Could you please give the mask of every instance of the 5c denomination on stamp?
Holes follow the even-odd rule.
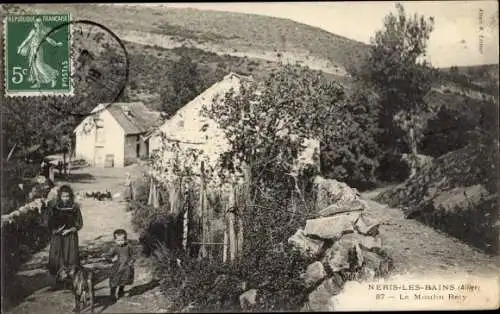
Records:
[[[70,14],[39,14],[35,15],[9,15],[5,17],[4,24],[5,88],[6,96],[72,95],[72,85],[70,81],[71,69],[71,63],[70,56],[71,52],[70,33]],[[57,28],[57,32],[50,31]],[[50,36],[46,35],[50,32]]]

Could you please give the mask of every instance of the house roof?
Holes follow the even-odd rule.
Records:
[[[166,133],[171,139],[177,140],[183,142],[206,142],[207,138],[213,139],[210,130],[201,131],[202,127],[207,124],[211,127],[208,129],[218,129],[219,127],[215,124],[213,120],[208,118],[201,114],[203,107],[209,108],[214,101],[221,101],[226,93],[232,89],[238,92],[240,86],[240,82],[248,82],[253,81],[252,77],[238,74],[231,72],[225,76],[222,80],[217,82],[208,88],[184,106],[178,109],[176,113],[157,127],[151,129],[148,133],[143,136],[146,138],[156,135],[162,132]]]
[[[233,88],[237,94],[239,92],[240,82],[251,80],[251,77],[242,76],[234,73],[230,73],[221,80],[204,91],[191,101],[181,108],[169,119],[165,123],[159,127],[159,130],[165,133],[171,138],[181,141],[188,142],[199,142],[211,143],[208,145],[213,145],[213,141],[218,138],[221,132],[219,125],[213,120],[205,116],[202,112],[204,107],[210,109],[214,102],[223,101],[225,94]],[[223,144],[222,142],[217,144]]]
[[[132,102],[128,103],[122,103],[102,104],[110,113],[113,116],[123,129],[126,135],[139,134],[145,133],[157,126],[161,124],[161,113],[149,109],[141,102]]]

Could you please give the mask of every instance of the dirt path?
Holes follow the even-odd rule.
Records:
[[[405,219],[401,210],[385,206],[370,200],[378,191],[362,195],[370,203],[366,215],[375,219],[382,221],[381,234],[385,246],[394,260],[394,276],[410,274],[420,276],[466,274],[472,276],[483,276],[498,277],[499,258],[489,256],[454,238],[414,220]],[[130,213],[125,211],[125,204],[118,199],[111,201],[100,201],[88,199],[80,200],[83,211],[84,226],[80,233],[80,239],[82,262],[86,267],[93,267],[102,279],[96,286],[97,304],[96,313],[125,313],[164,312],[167,306],[157,284],[153,279],[147,259],[141,258],[137,261],[134,287],[128,287],[128,295],[114,304],[107,303],[109,291],[105,272],[111,266],[98,261],[102,252],[108,249],[111,243],[113,229],[124,228],[130,233],[130,239],[137,245],[138,235],[134,233],[131,224]],[[5,312],[10,313],[70,313],[73,307],[72,296],[69,291],[51,291],[49,287],[52,279],[46,272],[45,267],[48,257],[48,248],[33,256],[31,260],[22,266],[14,281],[9,287],[20,294],[13,305]],[[77,192],[110,190],[113,194],[122,192],[122,184],[125,171],[133,172],[133,169],[84,169],[74,174],[72,185]]]
[[[153,279],[147,259],[141,257],[137,260],[134,285],[126,288],[127,295],[114,304],[109,304],[108,299],[109,291],[106,273],[111,265],[99,261],[101,254],[109,248],[112,242],[112,233],[114,229],[123,228],[128,231],[130,240],[138,247],[138,235],[134,233],[131,224],[130,213],[125,211],[125,203],[118,199],[111,201],[99,201],[91,199],[83,199],[79,200],[82,207],[84,226],[79,235],[82,264],[87,267],[92,267],[96,272],[100,281],[96,287],[96,313],[128,313],[151,312],[163,312],[162,299],[158,285]],[[45,269],[48,258],[48,248],[33,256],[31,260],[22,266],[15,279],[15,284],[10,287],[20,294],[16,303],[7,313],[70,313],[74,306],[72,294],[68,291],[51,291],[50,285],[52,280]],[[76,182],[71,183],[77,193],[85,192],[109,190],[114,194],[122,192],[121,184],[126,170],[120,169],[84,169],[75,173],[73,177]]]
[[[405,219],[402,211],[397,208],[392,208],[371,200],[379,191],[362,195],[368,200],[369,206],[367,216],[383,222],[380,231],[383,242],[394,260],[395,274],[403,274],[410,273],[416,275],[420,274],[431,275],[447,275],[461,273],[477,276],[488,275],[498,276],[499,257],[487,255],[451,236],[427,226],[416,220]]]

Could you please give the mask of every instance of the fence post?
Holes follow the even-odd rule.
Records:
[[[188,203],[188,206],[184,206],[183,225],[183,249],[185,254],[187,255],[187,250],[188,232],[188,228],[189,210],[190,207]]]
[[[150,181],[150,186],[148,198],[148,203],[146,204],[151,205],[153,202],[153,197],[154,181],[152,177]],[[126,191],[127,194],[130,191]]]
[[[202,242],[200,250],[200,254],[203,259],[207,256],[207,251],[206,246],[207,238],[206,234],[207,230],[206,225],[207,225],[206,221],[205,202],[205,189],[204,166],[204,161],[201,161],[200,172],[200,176],[201,182],[200,187],[199,210],[200,224],[201,228]]]
[[[228,225],[229,233],[229,253],[230,261],[234,261],[234,260],[236,256],[236,239],[234,221],[234,211],[235,203],[234,186],[232,186],[230,192],[229,197],[228,208],[229,212],[228,213],[229,227]]]
[[[206,225],[205,233],[206,237],[206,242],[210,243],[214,242],[213,239],[213,230],[212,225],[213,221],[212,208],[207,200],[205,210],[206,208],[206,219],[205,217]],[[207,247],[208,251],[208,255],[209,259],[211,259],[213,254],[214,248],[213,246],[209,246]],[[204,197],[207,197],[206,193]]]
[[[176,205],[176,200],[175,202],[176,196],[176,184],[171,182],[168,182],[168,194],[170,206],[170,212],[172,213],[174,212],[174,208]]]
[[[224,217],[224,228],[223,253],[223,263],[227,262],[228,244],[228,225],[226,217]]]
[[[239,257],[243,251],[244,239],[244,233],[243,216],[246,209],[246,205],[250,198],[251,175],[251,171],[249,166],[245,163],[243,166],[243,170],[244,180],[243,184],[239,186],[238,191],[238,213],[237,222],[238,226],[237,243],[237,253]]]

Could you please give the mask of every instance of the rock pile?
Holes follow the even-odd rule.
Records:
[[[302,276],[308,293],[308,301],[302,311],[334,311],[332,298],[341,292],[346,281],[353,280],[371,280],[378,277],[387,275],[392,268],[392,262],[382,248],[382,243],[379,233],[379,223],[369,219],[362,213],[367,207],[367,203],[360,199],[359,193],[345,184],[334,180],[329,180],[317,177],[315,181],[315,190],[318,191],[316,198],[316,216],[306,221],[305,229],[300,229],[288,239],[289,243],[303,254],[316,259],[308,267]]]

